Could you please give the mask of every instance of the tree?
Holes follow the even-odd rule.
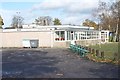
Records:
[[[118,41],[120,41],[120,6],[118,6],[118,35],[119,33],[118,37]],[[118,5],[120,5],[120,0],[118,1]]]
[[[83,22],[82,26],[83,25],[84,26],[95,27],[93,28],[97,29],[97,25],[94,21],[87,19]]]
[[[11,24],[13,28],[22,28],[24,18],[20,16],[15,16],[17,15],[13,16],[12,20],[12,24]]]
[[[54,22],[54,25],[61,25],[61,21],[57,18],[55,18],[53,22]]]
[[[113,18],[114,22],[113,20],[115,26],[116,26],[114,31],[115,33],[114,41],[119,41],[120,33],[119,34],[120,30],[119,27],[120,29],[120,1],[116,1],[118,2],[112,4],[111,9],[110,7],[112,14]]]
[[[110,25],[111,19],[110,16],[111,18],[110,13],[110,9],[108,8],[110,8],[109,4],[108,6],[106,2],[103,2],[99,1],[98,8],[96,8],[93,12],[93,16],[98,19],[99,29],[109,29],[110,31],[111,26]]]
[[[0,27],[2,30],[2,25],[4,25],[2,17],[0,15]]]
[[[44,17],[39,17],[36,19],[35,20],[35,24],[38,25],[42,26],[51,25],[52,23],[52,18],[48,16],[42,16]]]
[[[119,18],[118,13],[119,15],[119,9],[118,11],[119,7],[120,6],[118,6],[120,2],[120,1],[118,2],[113,3],[110,5],[109,3],[103,2],[99,2],[98,8],[97,8],[93,11],[93,15],[95,18],[96,16],[99,21],[100,27],[102,27],[102,29],[111,31],[112,32],[115,34],[114,39],[115,42],[117,38],[118,37],[115,37],[120,35],[118,32],[119,32],[118,29],[118,25],[120,21]]]

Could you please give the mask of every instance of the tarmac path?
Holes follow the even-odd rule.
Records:
[[[5,78],[118,78],[118,66],[116,66],[111,64],[101,63],[97,63],[78,56],[73,53],[68,49],[56,48],[39,48],[35,49],[36,48],[32,49],[2,49],[2,77]]]

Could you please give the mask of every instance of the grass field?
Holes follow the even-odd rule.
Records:
[[[108,58],[113,59],[114,57],[114,53],[115,53],[119,54],[117,55],[120,56],[119,49],[120,47],[118,43],[116,42],[112,43],[110,43],[102,44],[98,45],[100,44],[93,46],[88,46],[94,49],[97,49],[101,51],[104,51],[105,55],[105,58]]]

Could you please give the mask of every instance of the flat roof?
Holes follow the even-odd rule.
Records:
[[[35,29],[5,29],[0,32],[41,32],[42,30],[42,32],[55,31],[79,31],[77,32],[82,31],[80,32],[85,31],[91,31],[100,32],[97,30],[87,30],[75,29],[61,29],[51,30],[47,30]],[[104,31],[103,30],[103,32],[104,32]]]
[[[29,27],[34,28],[75,28],[86,29],[90,28],[88,29],[94,29],[94,27],[82,26],[78,26],[66,25],[58,25],[46,26],[33,25],[23,25],[24,30],[26,28],[31,28]]]
[[[39,28],[29,28],[15,29],[1,29],[0,32],[19,32],[17,31],[22,32],[31,32],[36,31],[34,32],[38,31],[37,32],[41,31],[45,32],[43,31],[98,31],[100,30],[95,30],[90,28],[90,27],[81,26],[77,26],[63,25],[56,25],[52,26],[39,26]],[[106,30],[105,31],[102,30],[104,33]]]

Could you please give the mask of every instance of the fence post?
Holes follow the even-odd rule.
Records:
[[[92,49],[92,53],[95,54],[95,49]]]
[[[112,59],[116,61],[118,56],[117,53],[114,53],[114,59]]]
[[[91,48],[89,48],[89,52],[91,53]]]
[[[104,51],[102,51],[101,54],[101,58],[104,58]]]
[[[99,57],[99,50],[96,50],[96,56]]]
[[[86,47],[86,51],[87,50],[90,48]]]

